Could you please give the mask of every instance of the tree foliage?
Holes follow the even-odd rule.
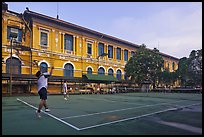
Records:
[[[125,66],[125,69],[127,76],[131,78],[131,80],[135,82],[140,84],[144,81],[149,81],[153,83],[153,85],[155,85],[157,81],[163,67],[163,62],[164,64],[163,58],[157,53],[160,52],[156,49],[152,50],[147,49],[146,47],[143,43],[135,53],[133,57],[130,58],[130,59]]]
[[[192,87],[198,86],[202,86],[202,49],[200,50],[192,50],[189,56],[189,58],[185,57],[181,58],[179,61],[179,67],[177,71],[177,72],[179,76],[180,81],[181,79],[181,85],[184,86],[194,86]]]
[[[181,83],[180,82],[181,86],[190,87],[202,86],[202,49],[200,50],[192,50],[188,58],[186,57],[181,58],[179,59],[178,70],[175,71],[177,72],[170,72],[167,70],[163,71],[161,77],[160,76],[161,82],[162,82],[169,86],[170,85],[172,85],[175,81],[179,79]]]

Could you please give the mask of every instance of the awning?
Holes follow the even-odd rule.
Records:
[[[115,79],[115,77],[110,75],[96,74],[84,74],[83,77],[84,79],[89,81],[92,82],[104,82],[102,83],[114,82],[118,81],[116,77]]]

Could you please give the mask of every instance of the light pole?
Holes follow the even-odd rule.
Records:
[[[9,90],[10,95],[12,95],[12,46],[13,38],[11,38],[10,43],[11,48],[10,57],[10,77]]]
[[[10,70],[10,77],[9,88],[9,92],[11,96],[12,94],[12,56],[13,42],[13,38],[17,38],[17,33],[14,33],[10,32],[10,46],[11,50],[10,55],[10,68],[9,66]]]

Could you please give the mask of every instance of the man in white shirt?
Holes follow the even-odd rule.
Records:
[[[64,99],[67,100],[67,92],[68,94],[67,87],[66,79],[63,84],[63,89]]]
[[[45,107],[45,111],[47,112],[51,111],[48,109],[47,103],[46,105],[47,95],[47,90],[48,84],[47,80],[48,82],[48,76],[49,78],[52,74],[52,70],[53,72],[54,67],[52,67],[49,74],[48,72],[43,73],[39,71],[36,73],[36,77],[38,78],[37,84],[38,82],[38,93],[40,97],[41,100],[37,111],[36,112],[37,116],[40,117],[41,117],[40,114],[41,110],[43,106]]]

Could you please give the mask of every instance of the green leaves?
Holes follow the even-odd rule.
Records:
[[[142,44],[138,50],[137,49],[134,56],[130,58],[130,59],[127,63],[125,67],[125,69],[127,76],[130,76],[132,80],[136,82],[141,83],[144,81],[148,81],[147,80],[152,82],[155,83],[158,78],[160,73],[161,73],[161,69],[163,66],[163,62],[164,64],[163,58],[158,54],[158,50],[153,50],[153,51],[146,48],[146,45],[143,44],[143,46]]]

